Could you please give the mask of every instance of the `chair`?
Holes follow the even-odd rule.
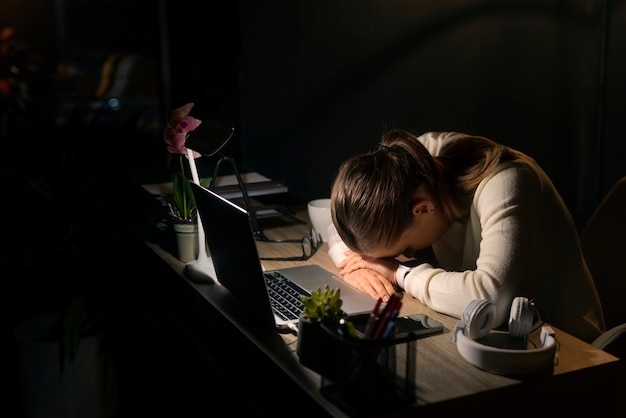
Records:
[[[626,366],[623,362],[626,357],[626,299],[626,262],[624,258],[626,246],[626,175],[617,181],[597,207],[582,232],[580,237],[583,254],[590,270],[599,295],[603,310],[607,330],[590,344],[595,347],[605,351],[621,359],[623,377]],[[626,406],[626,380],[621,378],[616,382],[619,399],[615,412],[621,416],[625,416]]]
[[[590,218],[581,235],[581,243],[584,256],[593,277],[602,305],[607,331],[591,344],[619,357],[626,357],[626,302],[626,251],[626,175],[617,181],[604,198]]]
[[[626,359],[626,322],[615,326],[607,330],[592,342],[592,345],[597,348],[601,349],[619,358]]]

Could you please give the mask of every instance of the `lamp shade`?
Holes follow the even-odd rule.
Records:
[[[206,119],[193,131],[189,132],[185,142],[185,146],[205,156],[212,156],[222,149],[234,134],[235,129],[232,125],[219,121],[211,119]]]

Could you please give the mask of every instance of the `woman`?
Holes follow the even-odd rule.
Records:
[[[528,156],[486,138],[453,132],[444,133],[432,132],[418,136],[407,130],[394,130],[385,134],[376,150],[353,157],[342,164],[333,184],[331,193],[333,225],[330,229],[329,253],[344,280],[374,297],[387,300],[392,293],[402,290],[439,312],[459,318],[472,299],[488,299],[496,305],[497,324],[502,325],[508,317],[511,303],[515,296],[525,296],[536,301],[544,314],[541,319],[589,343],[605,329],[599,297],[581,251],[577,232],[570,213],[546,173]]]

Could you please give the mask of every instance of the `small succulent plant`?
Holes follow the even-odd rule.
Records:
[[[304,305],[304,313],[311,321],[330,325],[339,323],[339,320],[345,316],[345,312],[341,309],[342,303],[340,289],[332,289],[327,285],[322,288],[312,291],[310,296],[302,296],[301,299]]]
[[[302,296],[301,299],[304,305],[304,310],[303,315],[308,318],[311,322],[316,323],[323,324],[331,329],[340,329],[348,335],[354,338],[357,334],[353,323],[347,319],[347,315],[342,309],[342,302],[340,289],[331,289],[327,284],[323,288],[319,288],[311,292],[311,296]]]

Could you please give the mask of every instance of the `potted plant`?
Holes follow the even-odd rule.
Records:
[[[203,122],[189,115],[189,114],[195,103],[189,103],[181,107],[172,110],[170,118],[163,131],[163,138],[167,146],[167,151],[173,154],[179,154],[177,171],[174,172],[172,195],[173,201],[168,202],[169,210],[171,217],[180,222],[193,222],[196,218],[196,207],[195,202],[187,174],[190,168],[185,166],[185,159],[188,155],[188,150],[185,145],[188,134],[196,129]],[[193,158],[201,157],[198,152],[192,151]]]
[[[194,260],[198,257],[198,235],[197,208],[187,173],[190,172],[197,177],[195,170],[195,161],[190,161],[201,156],[198,152],[190,150],[185,146],[188,135],[203,122],[189,115],[195,103],[188,103],[183,106],[172,110],[170,119],[163,132],[163,138],[167,146],[168,153],[178,154],[178,167],[174,174],[172,185],[172,193],[168,202],[169,212],[176,237],[179,261],[188,262]],[[211,183],[211,178],[206,178],[201,182],[197,179],[204,187]],[[187,159],[189,164],[184,164]]]
[[[397,386],[396,377],[395,342],[385,339],[373,340],[363,337],[341,308],[342,304],[340,290],[325,287],[311,293],[310,297],[301,297],[305,308],[299,319],[297,349],[300,363],[322,375],[321,393],[350,415],[358,416],[384,412],[393,407],[414,402],[414,393]]]
[[[339,325],[340,321],[346,317],[345,312],[341,309],[342,303],[340,289],[331,289],[327,284],[323,288],[319,288],[312,292],[310,296],[303,296],[301,299],[304,306],[304,310],[301,316],[305,321],[320,324],[324,324],[329,327],[333,328]]]
[[[324,376],[334,380],[340,368],[341,354],[341,339],[345,337],[350,338],[357,338],[357,332],[352,321],[348,320],[346,313],[341,309],[342,303],[340,289],[332,289],[327,285],[312,292],[310,296],[305,296],[301,298],[304,305],[304,310],[299,317],[298,329],[297,352],[300,363]]]
[[[179,158],[179,164],[180,170],[174,173],[172,185],[172,193],[169,197],[168,202],[169,213],[176,239],[178,259],[183,262],[188,262],[197,258],[198,254],[198,235],[197,208],[189,180],[185,172],[184,156],[180,153]]]

